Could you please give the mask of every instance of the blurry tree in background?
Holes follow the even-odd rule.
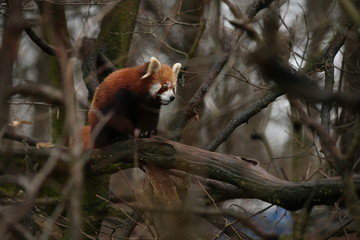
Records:
[[[360,129],[360,35],[360,2],[356,0],[248,0],[244,1],[224,0],[142,0],[0,0],[0,46],[0,125],[0,239],[267,239],[360,239]],[[169,66],[179,61],[183,65],[178,82],[177,101],[162,109],[158,128],[160,138],[134,139],[117,143],[107,148],[84,152],[81,147],[80,130],[87,120],[86,115],[95,89],[108,74],[119,68],[134,66],[148,61],[152,55]]]

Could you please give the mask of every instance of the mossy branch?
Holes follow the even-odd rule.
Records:
[[[127,167],[137,160],[141,166],[150,164],[169,169],[176,169],[207,178],[213,179],[234,185],[241,190],[242,195],[235,195],[239,198],[256,198],[282,207],[289,210],[297,210],[303,208],[305,203],[312,205],[330,205],[336,202],[342,197],[343,187],[340,178],[330,178],[313,181],[298,183],[289,182],[278,178],[265,171],[256,160],[206,151],[190,146],[156,137],[147,139],[134,139],[127,141],[117,143],[105,149],[96,150],[92,153],[89,161],[91,171],[98,174],[113,173],[119,170],[122,166]],[[356,192],[360,195],[360,176],[354,176]]]

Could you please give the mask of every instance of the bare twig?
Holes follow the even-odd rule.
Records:
[[[38,193],[41,187],[49,175],[53,170],[56,166],[58,161],[58,154],[61,154],[57,151],[53,151],[54,154],[49,157],[45,164],[41,169],[30,181],[27,179],[21,179],[23,180],[19,183],[24,186],[26,194],[25,199],[20,205],[14,206],[4,209],[0,210],[0,215],[2,222],[0,229],[0,236],[4,236],[4,233],[8,232],[9,228],[15,224],[21,221],[22,219],[28,212],[32,207]]]
[[[81,39],[80,43],[79,56],[82,61],[82,67],[81,65],[83,76],[83,80],[85,84],[88,91],[88,100],[92,100],[95,93],[95,91],[99,84],[99,81],[97,77],[97,56],[98,56],[96,48],[96,39],[85,37]]]
[[[359,110],[356,114],[356,124],[355,133],[350,146],[345,154],[344,158],[339,160],[339,164],[342,168],[342,176],[344,187],[344,195],[346,204],[353,217],[354,223],[356,229],[356,236],[360,239],[360,212],[359,199],[359,195],[356,191],[356,188],[352,174],[353,166],[357,159],[360,145],[360,115]]]
[[[197,114],[197,109],[199,105],[202,101],[205,95],[213,83],[217,78],[228,60],[231,52],[235,47],[238,40],[242,35],[243,31],[237,28],[232,32],[232,33],[230,38],[225,41],[224,47],[223,54],[219,56],[214,64],[210,70],[207,78],[201,85],[190,100],[184,110],[180,112],[179,116],[175,124],[173,140],[179,141],[181,138],[182,133],[181,133],[187,122]],[[268,0],[264,1],[262,0],[258,0],[249,6],[246,15],[250,20],[261,10],[267,7],[274,0]]]
[[[34,201],[34,205],[41,205],[45,206],[49,205],[51,205],[49,206],[58,204],[60,200],[57,198],[45,197],[47,198],[36,198]],[[11,198],[5,199],[7,198],[2,198],[0,201],[1,204],[4,205],[15,205],[23,202],[26,200],[23,198]],[[15,176],[14,178],[16,178]]]
[[[34,83],[26,83],[24,84],[20,84],[16,86],[12,87],[7,95],[8,97],[17,94],[32,95],[30,96],[38,97],[44,100],[48,103],[55,105],[63,105],[64,103],[64,98],[63,93],[59,90],[54,88],[47,85]]]
[[[323,152],[328,154],[325,155],[327,157],[330,164],[338,171],[340,170],[339,165],[339,160],[340,162],[342,158],[343,159],[342,155],[338,149],[336,143],[334,139],[330,134],[323,126],[309,118],[306,114],[299,102],[298,100],[291,98],[290,97],[290,102],[292,106],[296,109],[302,122],[304,122],[310,129],[314,130],[319,137],[322,148],[326,149],[327,150]]]
[[[306,207],[300,210],[299,212],[295,213],[296,215],[296,217],[294,217],[293,233],[292,236],[294,240],[300,240],[304,239],[304,235],[306,231],[306,226],[307,228],[309,218],[311,213],[312,207],[313,206],[306,206]]]
[[[236,18],[241,19],[245,17],[244,15],[239,8],[235,5],[229,0],[223,0],[223,1],[229,8],[232,13]]]
[[[211,151],[215,151],[216,148],[227,139],[232,132],[240,125],[244,123],[248,122],[249,119],[258,113],[263,109],[265,108],[278,97],[282,95],[283,93],[284,92],[278,89],[275,89],[275,90],[271,92],[262,98],[257,101],[247,109],[243,112],[234,117],[222,131],[222,132],[215,137],[212,142],[207,145],[205,149]]]
[[[336,55],[343,45],[347,37],[347,30],[350,30],[353,25],[353,23],[347,20],[344,20],[341,24],[340,26],[341,30],[337,32],[329,42],[326,48],[318,55],[320,59],[314,59],[311,64],[304,67],[303,72],[308,73],[325,70],[326,69],[335,67],[331,64],[333,62]]]
[[[343,220],[341,224],[337,227],[333,229],[332,230],[332,231],[328,234],[329,235],[322,240],[327,240],[333,237],[339,232],[346,228],[346,226],[347,226],[353,222],[354,221],[350,218]]]
[[[199,26],[199,30],[190,49],[188,53],[187,54],[187,58],[192,58],[195,54],[201,39],[201,38],[203,35],[206,25],[206,21],[203,17],[200,21]]]
[[[246,12],[246,16],[251,19],[254,18],[257,13],[263,9],[267,8],[273,1],[274,0],[256,0],[248,7]]]
[[[49,44],[44,40],[37,35],[32,29],[31,27],[27,26],[25,29],[25,31],[31,40],[42,50],[46,53],[50,55],[55,56],[58,49],[53,46]]]
[[[45,142],[40,140],[29,136],[21,135],[10,132],[4,132],[4,133],[3,137],[7,139],[13,140],[21,142],[25,143],[24,142],[30,146],[32,146],[36,147],[38,143],[43,142]]]
[[[89,99],[92,99],[95,90],[99,83],[97,76],[97,60],[102,65],[101,70],[103,68],[110,72],[113,72],[117,70],[113,63],[100,51],[96,47],[96,39],[84,37],[79,42],[79,46],[75,45],[75,47],[79,47],[80,56],[78,56],[83,62],[82,68],[84,73],[85,83],[89,92]],[[34,32],[31,27],[27,26],[25,29],[25,31],[31,40],[41,49],[46,53],[52,56],[60,55],[60,50],[56,47],[48,43]],[[67,49],[66,52],[69,58],[72,55],[73,49]]]
[[[129,218],[126,219],[125,222],[121,228],[116,233],[114,237],[121,239],[129,239],[136,226],[138,225],[140,220],[141,220],[141,213],[140,215],[139,211],[134,211]]]
[[[332,103],[323,103],[321,109],[321,123],[328,132],[330,132],[330,112],[332,107]],[[328,93],[328,94],[332,94],[333,93],[334,79],[334,68],[330,68],[325,70],[325,80],[324,91]]]
[[[213,215],[216,216],[224,216],[231,217],[235,219],[263,239],[274,240],[279,239],[279,236],[277,234],[267,233],[265,232],[250,218],[232,210],[225,209],[209,208],[199,208],[193,207],[186,210],[194,214],[205,216]],[[132,207],[138,210],[144,211],[157,212],[163,212],[175,214],[180,214],[185,210],[182,208],[171,208],[151,206],[147,206],[136,204],[131,204]]]
[[[71,225],[70,230],[70,237],[73,239],[79,239],[81,236],[81,229],[82,221],[81,213],[82,209],[81,204],[83,180],[83,172],[84,162],[81,157],[82,151],[80,135],[79,128],[80,130],[80,125],[77,114],[75,99],[75,93],[72,68],[69,59],[64,43],[60,39],[63,39],[63,36],[54,34],[59,39],[58,41],[59,50],[57,55],[59,64],[61,70],[62,90],[69,95],[64,99],[65,121],[65,130],[72,139],[72,143],[69,147],[69,159],[71,163],[70,177],[73,181],[70,193],[70,221]],[[58,26],[56,21],[53,27],[60,28],[63,26]]]

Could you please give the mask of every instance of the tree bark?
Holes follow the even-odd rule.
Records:
[[[134,161],[134,151],[136,151],[137,159],[141,166],[150,164],[169,169],[175,169],[187,172],[204,177],[232,184],[241,190],[236,198],[256,198],[279,206],[289,210],[297,210],[302,208],[307,205],[326,205],[335,203],[342,197],[343,187],[340,178],[330,178],[307,182],[295,183],[280,179],[270,174],[263,169],[256,160],[206,151],[200,149],[157,137],[146,139],[134,139],[127,141],[117,143],[105,149],[96,150],[92,153],[89,161],[91,172],[98,174],[105,174],[117,172],[121,168],[128,168]],[[354,176],[356,192],[360,194],[360,176]]]

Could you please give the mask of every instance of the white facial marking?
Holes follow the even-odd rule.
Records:
[[[160,99],[161,103],[162,104],[166,105],[173,101],[175,98],[175,97],[174,93],[172,89],[168,89],[168,90],[160,94],[158,95],[160,95]]]
[[[151,96],[156,96],[156,95],[161,88],[163,86],[159,83],[156,83],[154,84],[150,87],[149,92]]]

